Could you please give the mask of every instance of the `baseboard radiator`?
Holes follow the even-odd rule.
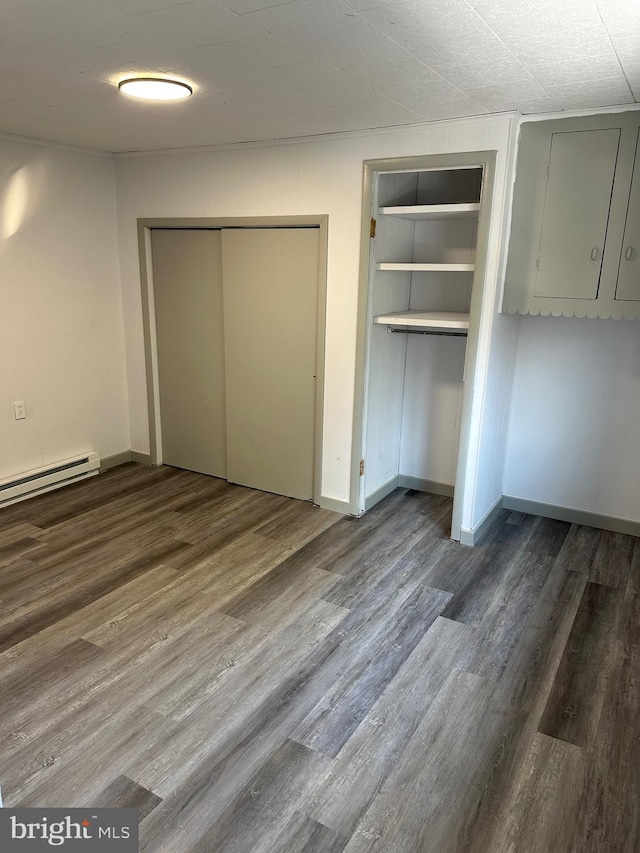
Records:
[[[28,498],[98,474],[100,465],[100,455],[94,451],[84,455],[59,461],[50,465],[28,471],[0,481],[0,507],[15,503]]]

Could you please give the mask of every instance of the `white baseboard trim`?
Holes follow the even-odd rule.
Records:
[[[407,475],[397,475],[375,491],[365,499],[365,512],[372,508],[373,506],[393,492],[397,488],[405,488],[417,491],[452,497],[454,493],[454,486],[449,484],[414,477]]]
[[[350,502],[332,498],[320,496],[319,507],[347,515],[354,515]]]
[[[397,478],[397,486],[423,492],[445,496],[449,497],[453,497],[454,493],[454,485],[420,478],[400,474]]]
[[[101,459],[100,471],[105,471],[110,469],[127,463],[131,461],[131,450],[126,450]]]
[[[460,543],[469,546],[474,546],[480,543],[483,538],[503,507],[503,499],[501,496],[485,515],[478,525],[472,529],[461,528]]]
[[[372,493],[372,494],[365,498],[365,512],[366,512],[394,491],[398,486],[398,477],[396,476]]]
[[[136,462],[145,465],[150,465],[150,455],[130,450],[126,450],[101,459],[100,470],[105,471],[118,466],[131,462]]]
[[[609,516],[566,507],[553,505],[506,495],[501,499],[503,508],[531,514],[598,528],[635,536],[640,536],[640,521]]]
[[[640,537],[640,522],[635,520],[609,516],[576,509],[529,500],[508,495],[504,495],[488,512],[480,523],[472,530],[462,528],[460,540],[461,544],[472,546],[478,545],[501,509],[505,509],[550,518],[625,534]]]

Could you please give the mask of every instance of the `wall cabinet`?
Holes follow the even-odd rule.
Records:
[[[477,314],[472,294],[481,290],[485,253],[484,237],[479,245],[479,230],[484,190],[484,157],[470,154],[465,165],[449,168],[447,158],[463,162],[463,155],[420,158],[431,167],[411,168],[402,161],[372,161],[370,197],[372,224],[368,270],[368,342],[364,414],[364,472],[361,497],[367,509],[398,486],[452,495],[458,474],[458,453],[466,394],[465,379],[468,334],[474,322],[477,336]]]
[[[640,261],[639,257],[640,249],[640,128],[636,135],[636,146],[634,154],[634,166],[626,218],[622,250],[618,272],[616,292],[615,296],[618,301],[626,300],[640,302]]]
[[[622,318],[638,318],[640,311],[640,112],[633,112],[527,123],[522,125],[518,157],[503,307],[509,313]]]

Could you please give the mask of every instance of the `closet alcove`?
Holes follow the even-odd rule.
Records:
[[[477,349],[491,196],[489,190],[493,152],[474,152],[468,155],[448,155],[366,162],[363,217],[369,217],[368,244],[363,253],[363,285],[366,307],[362,426],[362,451],[359,478],[360,511],[366,511],[398,486],[455,497],[451,537],[460,538],[456,507],[465,478],[473,391],[466,380]]]

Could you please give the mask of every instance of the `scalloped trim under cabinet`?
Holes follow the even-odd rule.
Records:
[[[477,218],[480,207],[480,203],[459,203],[457,204],[419,205],[403,206],[389,206],[379,208],[379,215],[390,215],[420,221],[451,219],[470,219]]]
[[[588,307],[574,306],[566,306],[562,308],[555,308],[532,306],[522,308],[509,306],[503,306],[503,313],[511,315],[573,318],[627,320],[640,320],[640,311],[637,303],[630,303],[624,308],[618,303],[605,303],[595,299],[593,304]]]
[[[453,330],[469,330],[469,314],[460,312],[449,312],[417,311],[413,310],[374,316],[374,323],[386,325],[401,325],[436,330],[448,329]]]
[[[409,271],[414,272],[425,271],[460,272],[474,272],[474,264],[440,263],[408,263],[380,262],[376,264],[376,269],[382,271]]]

